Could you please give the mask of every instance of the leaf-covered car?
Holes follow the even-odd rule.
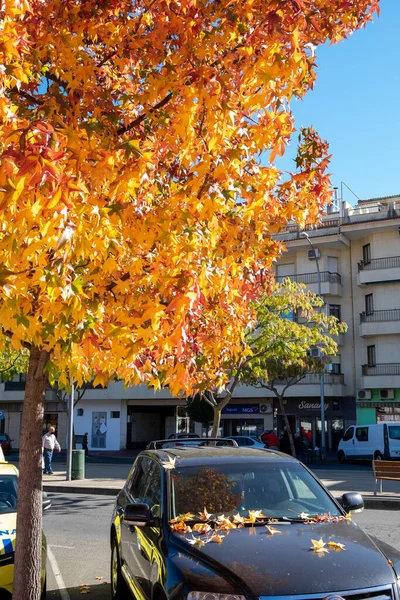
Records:
[[[14,574],[14,558],[16,535],[16,529],[18,485],[18,469],[13,465],[4,461],[4,456],[0,452],[0,596],[1,600],[11,600],[12,594]],[[44,534],[42,534],[42,556],[41,579],[41,600],[46,599],[46,540]],[[48,508],[51,502],[45,498],[43,507]]]
[[[296,459],[272,450],[231,447],[205,447],[181,446],[143,451],[137,458],[125,484],[115,502],[111,527],[111,575],[113,599],[168,600],[241,600],[273,596],[282,599],[321,600],[331,595],[351,599],[399,600],[400,554],[387,545],[380,546],[351,521],[350,510],[362,510],[363,502],[359,494],[344,494],[338,502],[311,472]]]

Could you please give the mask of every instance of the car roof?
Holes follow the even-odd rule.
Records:
[[[18,475],[18,470],[16,466],[12,464],[5,461],[4,462],[0,462],[0,475]]]
[[[212,447],[206,446],[202,447],[186,446],[180,446],[178,447],[166,448],[154,450],[146,450],[141,452],[139,456],[149,456],[161,462],[169,459],[169,457],[176,458],[177,462],[177,467],[181,460],[183,466],[199,466],[217,462],[221,464],[227,463],[237,462],[241,463],[271,461],[279,459],[289,462],[292,461],[298,462],[297,459],[278,451],[258,448],[242,447],[228,447],[224,446],[218,447]]]
[[[249,436],[241,435],[233,435],[229,436],[225,436],[224,440],[225,439],[237,439],[235,438],[244,439],[252,439],[257,440],[257,436],[253,436],[247,435]]]

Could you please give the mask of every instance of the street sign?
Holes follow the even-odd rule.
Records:
[[[0,410],[0,420],[3,419],[4,419],[4,411],[2,410]]]

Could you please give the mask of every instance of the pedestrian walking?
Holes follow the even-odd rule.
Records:
[[[279,448],[279,440],[278,436],[274,430],[270,430],[264,432],[261,437],[262,441],[267,444],[268,448],[276,450],[280,449]]]
[[[52,461],[53,453],[55,449],[60,453],[61,449],[60,444],[59,444],[55,435],[55,428],[52,426],[50,426],[48,431],[42,438],[42,450],[44,458],[44,474],[53,474],[52,467]]]

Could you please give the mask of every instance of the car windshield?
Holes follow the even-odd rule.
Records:
[[[333,516],[341,515],[340,510],[322,488],[303,466],[294,462],[266,462],[260,463],[239,463],[211,464],[199,466],[178,467],[171,472],[172,513],[173,517],[187,513],[199,513],[206,509],[209,513],[230,516],[239,512],[243,516],[247,516],[249,510],[259,510],[269,518],[298,518],[302,512],[310,516],[329,513]]]
[[[2,475],[0,478],[0,514],[8,513],[16,511],[17,502],[18,480],[15,475]]]

